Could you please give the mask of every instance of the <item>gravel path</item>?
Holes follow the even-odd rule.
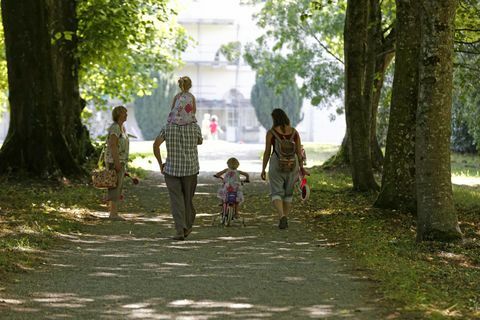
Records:
[[[64,241],[46,254],[47,262],[39,269],[29,273],[18,275],[18,281],[10,284],[5,292],[0,292],[0,319],[306,319],[317,318],[340,319],[384,319],[386,314],[378,302],[374,284],[355,272],[352,263],[339,257],[326,240],[311,232],[306,224],[293,218],[289,222],[289,230],[279,230],[268,200],[266,184],[257,180],[244,188],[248,203],[243,210],[246,227],[239,223],[227,228],[212,224],[212,208],[216,208],[215,193],[217,186],[210,178],[201,178],[196,197],[198,216],[193,232],[184,242],[172,241],[173,229],[164,182],[161,176],[153,175],[138,186],[129,188],[123,214],[127,222],[112,222],[105,219],[92,219],[79,234],[63,235]],[[302,212],[298,204],[296,214]]]

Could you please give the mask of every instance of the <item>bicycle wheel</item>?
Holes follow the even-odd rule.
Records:
[[[310,189],[308,185],[306,184],[302,187],[301,192],[301,200],[304,201],[308,200],[310,193]]]
[[[227,215],[226,219],[227,219],[226,225],[229,226],[230,226],[232,220],[234,215],[234,208],[233,206],[229,206],[227,210]]]
[[[221,223],[224,227],[227,223],[228,209],[229,208],[225,206],[225,203],[222,209],[221,216]]]

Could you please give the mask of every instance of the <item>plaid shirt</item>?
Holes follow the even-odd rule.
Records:
[[[169,175],[179,177],[189,176],[198,174],[199,170],[198,152],[197,148],[198,142],[202,140],[202,136],[200,128],[196,123],[190,123],[192,124],[184,125],[168,124],[160,131],[159,136],[165,139],[167,151],[167,157],[165,165],[164,172]]]

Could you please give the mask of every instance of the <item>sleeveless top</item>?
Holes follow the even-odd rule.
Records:
[[[173,108],[169,114],[167,121],[169,124],[185,125],[197,122],[195,116],[193,112],[193,100],[194,98],[192,94],[188,92],[181,92],[176,96]]]

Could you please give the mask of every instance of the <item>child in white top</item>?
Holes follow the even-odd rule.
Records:
[[[241,184],[240,175],[242,175],[246,178],[244,182],[249,182],[249,174],[245,172],[236,169],[239,167],[239,161],[235,158],[232,157],[227,160],[227,168],[217,173],[213,176],[219,178],[223,176],[223,186],[219,189],[217,193],[217,197],[223,202],[225,199],[228,192],[237,192],[237,202],[235,206],[236,215],[235,218],[239,218],[239,205],[244,201],[244,197],[241,188]]]
[[[171,108],[171,111],[168,116],[167,123],[171,124],[182,125],[186,125],[197,122],[195,115],[196,111],[196,104],[194,95],[189,92],[189,90],[192,86],[191,78],[185,76],[178,79],[178,84],[181,91],[174,97]]]

